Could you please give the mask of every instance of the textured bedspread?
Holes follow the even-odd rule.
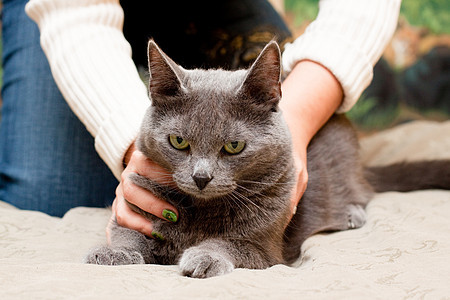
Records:
[[[105,241],[104,229],[109,216],[108,209],[82,208],[71,209],[63,218],[56,218],[37,212],[21,211],[0,201],[0,299],[44,299],[57,298],[118,299],[185,299],[228,298],[251,299],[346,299],[350,298],[409,299],[450,299],[450,191],[431,190],[406,193],[389,192],[377,195],[367,208],[368,220],[364,227],[356,230],[314,236],[308,239],[301,248],[303,254],[294,267],[280,265],[264,270],[251,270],[239,269],[228,275],[204,280],[181,277],[176,266],[143,265],[111,267],[80,264],[88,249]],[[363,139],[363,159],[367,164],[378,165],[404,160],[414,160],[424,158],[450,158],[450,121],[443,123],[421,122],[410,123]]]

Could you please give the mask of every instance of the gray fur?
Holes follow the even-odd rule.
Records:
[[[97,264],[131,264],[135,263],[178,264],[183,275],[202,278],[226,274],[237,268],[265,268],[280,263],[291,263],[299,257],[301,245],[306,238],[318,232],[352,229],[362,226],[365,221],[364,207],[373,195],[372,187],[366,181],[358,156],[358,143],[354,130],[344,116],[334,116],[314,137],[308,149],[308,187],[298,206],[297,212],[290,222],[289,198],[294,182],[294,172],[290,136],[277,105],[281,97],[280,82],[280,52],[275,42],[268,44],[250,69],[237,71],[211,70],[186,70],[178,66],[163,53],[151,40],[149,44],[150,94],[153,103],[146,113],[137,142],[138,148],[147,156],[171,172],[177,189],[167,187],[167,179],[157,183],[135,174],[131,178],[135,184],[153,192],[157,196],[173,204],[179,210],[179,219],[176,225],[155,217],[130,204],[133,209],[152,220],[154,229],[164,236],[164,240],[150,239],[137,232],[114,225],[111,231],[111,245],[95,249],[88,254],[85,262]],[[245,148],[241,153],[233,155],[225,153],[222,146],[231,141],[245,141]],[[185,150],[176,150],[169,142],[169,135],[179,136],[189,141],[190,147]],[[199,184],[199,177],[208,179]]]

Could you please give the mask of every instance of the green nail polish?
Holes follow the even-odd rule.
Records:
[[[170,210],[164,209],[162,213],[162,216],[167,220],[171,222],[177,222],[177,216],[174,212]]]
[[[155,231],[154,230],[151,234],[153,238],[160,241],[164,241],[165,239],[161,234]]]

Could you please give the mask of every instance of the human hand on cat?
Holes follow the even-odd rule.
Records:
[[[167,202],[158,198],[150,192],[132,183],[130,179],[130,174],[135,173],[161,183],[167,184],[167,177],[172,175],[169,172],[149,159],[141,152],[137,150],[133,144],[128,151],[124,160],[127,166],[121,175],[121,180],[116,190],[116,197],[113,203],[112,208],[113,213],[111,217],[110,223],[115,220],[121,226],[138,231],[148,236],[152,236],[152,222],[132,210],[127,203],[127,201],[148,212],[160,218],[171,221],[177,220],[178,214],[177,209]],[[109,239],[109,225],[107,231],[108,241]]]
[[[295,208],[306,189],[308,178],[306,165],[307,149],[308,145],[312,138],[338,108],[341,105],[343,97],[343,91],[338,80],[334,76],[331,72],[321,65],[312,61],[304,60],[298,63],[292,70],[282,84],[282,99],[280,102],[280,107],[291,134],[293,147],[293,154],[296,168],[297,182],[291,197],[291,211],[295,213]]]
[[[297,211],[297,206],[307,187],[308,178],[306,155],[306,146],[304,152],[296,151],[298,149],[294,149],[294,163],[295,167],[296,177],[295,177],[297,181],[294,187],[294,189],[291,195],[290,202],[290,210],[294,216]]]

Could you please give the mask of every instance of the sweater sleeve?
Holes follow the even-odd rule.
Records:
[[[395,31],[397,24],[401,0],[320,0],[319,5],[319,13],[315,21],[310,24],[304,33],[291,44],[287,44],[283,56],[283,69],[288,74],[300,60],[309,60],[317,62],[330,70],[340,83],[344,92],[344,100],[337,112],[344,112],[349,110],[357,101],[364,90],[371,82],[373,75],[373,67],[380,57]]]
[[[118,0],[31,0],[26,7],[27,14],[38,24],[41,34],[41,45],[47,57],[55,81],[70,107],[94,137],[96,150],[118,179],[123,169],[122,162],[125,153],[136,137],[144,114],[150,103],[145,85],[141,80],[131,57],[131,47],[124,37],[122,31],[124,15]]]

